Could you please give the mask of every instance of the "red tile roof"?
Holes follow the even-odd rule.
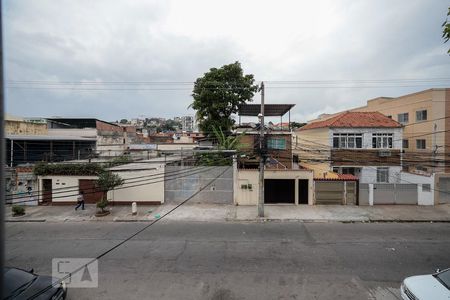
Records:
[[[337,174],[338,178],[314,178],[315,181],[357,181],[359,180],[358,177],[355,176],[350,174]]]
[[[369,128],[373,127],[378,128],[395,128],[403,126],[394,120],[384,115],[379,112],[352,112],[348,111],[338,115],[322,121],[313,122],[306,125],[300,128],[299,130],[305,130],[310,129],[331,127],[340,128],[344,128],[348,127],[353,128]]]

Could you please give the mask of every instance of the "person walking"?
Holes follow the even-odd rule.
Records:
[[[77,197],[77,206],[75,208],[76,211],[81,205],[83,211],[84,209],[85,211],[84,205],[85,201],[84,203],[84,192],[82,191],[80,191],[78,196]]]

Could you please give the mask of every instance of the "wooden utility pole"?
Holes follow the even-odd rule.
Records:
[[[264,141],[264,84],[265,83],[261,82],[261,108],[260,113],[258,117],[260,121],[260,152],[259,175],[259,188],[258,209],[258,217],[264,217],[264,168],[265,164]]]

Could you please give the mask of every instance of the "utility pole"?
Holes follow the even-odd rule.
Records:
[[[436,158],[437,149],[438,149],[436,142],[436,135],[437,125],[438,124],[434,123],[433,130],[433,135],[432,140],[433,138],[432,155],[432,173],[435,173],[437,161]]]
[[[260,152],[259,175],[259,188],[258,209],[258,217],[264,217],[264,168],[265,164],[264,141],[264,84],[265,83],[261,82],[261,106],[260,113],[258,116],[260,120]]]

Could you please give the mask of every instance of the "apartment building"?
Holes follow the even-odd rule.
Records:
[[[394,183],[398,182],[401,170],[402,132],[402,125],[396,121],[378,112],[344,112],[323,120],[312,122],[294,131],[292,145],[294,157],[302,167],[313,170],[315,178],[324,178],[328,172],[332,171],[339,174],[350,174],[358,177],[361,183]]]
[[[450,88],[442,89],[430,89],[394,98],[388,97],[380,97],[367,101],[367,105],[350,110],[353,111],[378,111],[403,125],[403,132],[402,149],[404,150],[403,165],[405,170],[409,171],[429,173],[450,173],[450,164],[446,163],[450,155]]]

